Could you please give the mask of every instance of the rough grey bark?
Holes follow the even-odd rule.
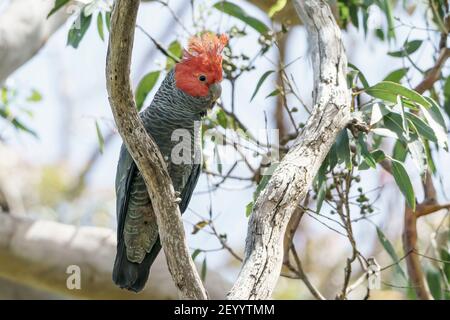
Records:
[[[116,287],[111,280],[112,269],[116,247],[116,235],[113,230],[104,228],[88,226],[78,227],[51,221],[40,220],[36,221],[27,218],[4,213],[0,213],[0,277],[22,284],[63,296],[86,299],[178,299],[178,291],[171,280],[171,276],[166,266],[164,254],[160,255],[154,263],[147,286],[139,295]],[[212,270],[207,273],[206,284],[210,297],[216,299],[222,299],[231,285],[220,276]],[[80,267],[81,275],[81,289],[69,290],[66,285],[68,275],[66,271],[69,265],[76,265]],[[2,295],[7,294],[6,289],[1,286]]]
[[[130,72],[131,60],[137,14],[140,2],[139,0],[131,0],[127,1],[117,0],[114,5],[111,20],[111,27],[106,68],[106,78],[110,104],[118,130],[129,152],[133,158],[145,181],[157,220],[162,246],[166,255],[167,263],[176,286],[179,290],[181,298],[190,299],[206,299],[207,295],[197,271],[189,253],[180,212],[172,183],[162,156],[155,142],[146,132],[137,111],[130,83]]]
[[[321,0],[297,0],[293,2],[308,32],[314,75],[314,109],[304,128],[273,174],[267,186],[257,199],[249,223],[244,264],[236,282],[228,295],[228,299],[265,299],[270,298],[281,271],[283,256],[283,237],[290,218],[298,205],[304,198],[317,172],[338,134],[349,122],[351,95],[346,82],[346,74],[347,60],[342,42],[340,30],[327,3]]]
[[[66,21],[70,14],[63,8],[47,19],[48,14],[54,5],[54,0],[13,0],[0,15],[0,85],[6,80],[6,78],[35,55],[47,41],[53,33],[57,31],[62,24]]]

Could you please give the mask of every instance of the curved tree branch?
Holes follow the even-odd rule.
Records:
[[[111,280],[112,269],[116,247],[116,236],[114,231],[110,229],[90,226],[79,227],[52,221],[40,220],[34,220],[12,214],[5,214],[0,212],[0,278],[5,278],[14,282],[67,297],[86,299],[177,299],[178,291],[172,283],[170,274],[167,269],[163,253],[158,257],[153,265],[148,284],[139,295],[116,287]],[[211,298],[218,299],[224,298],[226,290],[231,285],[212,269],[208,274],[205,281]],[[69,265],[77,265],[80,269],[81,289],[69,290],[66,285],[69,276],[66,272]]]
[[[314,72],[314,109],[306,125],[273,174],[268,184],[257,200],[249,222],[245,260],[237,281],[228,295],[229,299],[266,299],[270,297],[278,279],[283,261],[283,237],[290,218],[298,205],[305,197],[319,168],[340,131],[346,126],[350,117],[350,93],[346,81],[347,60],[341,38],[341,33],[326,2],[322,0],[297,0],[293,2],[308,31]]]
[[[162,156],[156,144],[146,131],[138,114],[133,95],[130,82],[130,69],[136,19],[140,0],[116,0],[114,6],[111,19],[111,28],[106,67],[106,78],[110,104],[118,130],[127,148],[144,178],[157,219],[162,246],[165,252],[169,269],[182,298],[191,299],[206,299],[207,295],[190,255],[186,240],[181,216],[171,180]]]

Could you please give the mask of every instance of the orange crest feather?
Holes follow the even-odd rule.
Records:
[[[199,84],[196,77],[200,74],[204,74],[208,78],[206,85],[222,81],[222,52],[228,41],[228,37],[226,34],[216,35],[212,33],[205,33],[200,36],[192,36],[189,40],[187,49],[183,53],[183,58],[176,66],[175,71],[175,75],[177,87],[189,94],[195,96],[203,96],[207,94],[207,86]]]

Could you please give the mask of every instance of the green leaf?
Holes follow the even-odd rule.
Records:
[[[11,117],[11,114],[4,109],[0,109],[0,117],[2,117],[4,118],[12,124],[17,130],[26,132],[30,134],[36,138],[38,137],[37,133],[33,130],[29,128],[24,124],[16,117]]]
[[[32,90],[32,91],[31,95],[27,98],[27,101],[32,102],[38,102],[42,100],[42,95],[36,90]]]
[[[274,70],[268,70],[270,71],[266,71],[261,77],[257,83],[256,87],[254,91],[250,100],[250,103],[253,100],[259,90],[261,86],[270,74],[274,73]]]
[[[102,134],[101,130],[97,121],[95,121],[96,131],[99,147],[100,153],[103,154],[104,148],[104,138]]]
[[[443,86],[444,92],[444,109],[448,116],[450,117],[450,76],[448,76],[444,84],[444,88]]]
[[[400,96],[410,100],[403,101],[405,102],[414,102],[426,108],[431,108],[431,103],[421,95],[415,91],[407,88],[397,83],[389,81],[383,81],[379,83],[367,89],[366,88],[366,93],[376,98],[386,101],[390,102],[397,103],[397,97]],[[409,103],[408,106],[412,106]]]
[[[6,105],[8,102],[8,91],[6,87],[2,87],[1,90],[0,99],[2,103]]]
[[[92,15],[87,16],[84,14],[84,10],[81,10],[80,16],[75,21],[72,26],[68,33],[67,45],[69,45],[76,49],[79,45],[81,41],[86,33],[90,25],[92,19]]]
[[[246,205],[246,217],[249,217],[251,214],[253,210],[254,202],[252,201],[250,202]]]
[[[363,85],[364,89],[369,88],[370,86],[367,80],[364,75],[361,71],[361,70],[351,63],[347,63],[349,64],[347,65],[358,72],[358,76],[360,80],[362,85]]]
[[[410,140],[408,143],[408,149],[411,155],[413,161],[418,168],[421,175],[424,173],[426,166],[426,161],[427,163],[425,151],[423,144],[420,139],[416,136],[414,134],[415,138]]]
[[[213,7],[221,11],[242,21],[260,33],[263,34],[267,33],[270,29],[261,21],[247,14],[242,8],[235,4],[228,1],[221,1],[214,4]]]
[[[372,109],[370,122],[370,126],[372,126],[384,118],[382,117],[390,112],[383,104],[378,103],[374,103],[373,105],[372,103]]]
[[[404,131],[403,127],[402,118],[400,114],[394,112],[388,113],[390,114],[385,115],[383,119],[384,127],[396,133],[398,138],[401,139],[405,139],[404,136]]]
[[[388,52],[387,54],[393,57],[404,57],[408,56],[418,50],[421,45],[423,41],[421,40],[413,40],[405,43],[402,49],[402,50],[397,51],[393,52]]]
[[[323,202],[325,198],[327,188],[326,183],[322,183],[320,186],[320,187],[317,194],[316,207],[316,212],[319,213],[323,204]]]
[[[267,185],[269,181],[271,176],[269,175],[263,175],[263,176],[258,185],[255,191],[254,195],[254,199],[256,200],[261,192],[264,190]]]
[[[390,73],[385,77],[383,81],[388,81],[398,83],[403,79],[408,72],[409,70],[409,68],[400,68],[402,69],[395,70]]]
[[[150,72],[142,78],[137,87],[135,95],[137,109],[140,111],[147,96],[151,91],[157,82],[160,74],[160,71],[152,71],[154,72]]]
[[[409,207],[415,212],[415,206],[416,204],[414,191],[410,179],[404,166],[401,162],[391,158],[392,166],[392,172],[395,180],[400,190],[403,194]]]
[[[278,89],[276,89],[273,91],[265,97],[266,99],[270,97],[276,96],[280,94],[280,90]]]
[[[287,0],[278,0],[269,8],[268,15],[271,19],[276,13],[280,11],[286,6],[287,2]]]
[[[168,48],[168,52],[170,52],[173,56],[178,58],[181,59],[182,55],[183,49],[180,43],[176,40],[172,41],[174,42],[171,42]],[[166,61],[166,67],[165,67],[167,71],[171,70],[175,65],[176,62],[172,58],[168,57]]]
[[[423,144],[425,149],[425,153],[426,159],[428,166],[431,171],[432,175],[436,173],[436,166],[433,159],[431,152],[430,146],[428,141],[423,141]]]
[[[442,294],[443,291],[441,285],[441,275],[439,271],[435,269],[429,267],[426,271],[426,278],[432,295],[435,300],[441,300],[443,299]]]
[[[207,272],[207,260],[206,255],[205,257],[202,264],[201,271],[201,280],[204,281],[205,281]]]
[[[435,134],[432,128],[420,118],[414,114],[407,112],[406,113],[406,117],[414,126],[414,127],[419,135],[425,139],[435,142],[437,142],[437,139]]]
[[[392,157],[397,160],[401,162],[404,162],[406,158],[407,154],[407,150],[404,145],[402,141],[398,140],[397,140],[395,144],[393,149],[393,153]]]
[[[111,14],[111,12],[106,12],[105,15],[105,23],[107,27],[108,33],[110,30]]]
[[[382,161],[386,158],[386,156],[382,150],[375,150],[370,153],[375,162],[378,163]],[[366,170],[370,168],[369,163],[368,165],[367,161],[365,161],[361,163],[358,168],[360,170]]]
[[[437,142],[440,147],[448,151],[448,140],[446,124],[440,111],[440,108],[434,100],[428,97],[424,97],[431,105],[431,109],[421,108],[421,110],[428,124],[432,129],[437,139]]]
[[[54,6],[47,16],[48,19],[51,15],[52,15],[62,7],[67,4],[70,0],[56,0]]]
[[[101,12],[99,12],[97,16],[97,27],[98,33],[102,41],[104,41],[104,37],[103,22],[103,17]]]
[[[347,129],[343,129],[338,135],[336,141],[336,151],[338,158],[339,163],[345,163],[347,168],[347,169],[351,169],[352,165],[351,158],[351,154]]]
[[[193,230],[191,234],[195,234],[199,232],[202,229],[209,224],[208,221],[206,221],[204,220],[199,222],[193,226]]]
[[[228,126],[228,120],[227,116],[223,110],[224,109],[219,109],[219,110],[216,115],[217,119],[217,121],[221,127],[222,126],[225,130]]]
[[[365,140],[364,135],[361,131],[358,136],[358,146],[360,150],[361,154],[365,161],[370,167],[375,168],[376,166],[376,162],[372,155],[368,150]]]
[[[388,39],[394,39],[395,37],[395,31],[394,20],[392,10],[391,0],[379,0],[380,4],[379,5],[383,12],[385,13],[388,26],[387,25],[388,28],[387,33]]]
[[[401,275],[403,279],[407,280],[407,278],[403,270],[400,266],[399,264],[400,260],[398,256],[395,251],[394,247],[393,246],[389,240],[384,234],[381,229],[377,226],[376,229],[378,238],[383,247],[390,256],[392,258],[396,272]]]
[[[202,252],[200,249],[195,249],[191,257],[193,258],[191,259],[195,261],[196,257]]]

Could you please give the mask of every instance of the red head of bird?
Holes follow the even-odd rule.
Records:
[[[190,38],[187,49],[184,50],[182,59],[175,67],[175,81],[178,88],[190,96],[199,97],[203,97],[211,95],[214,101],[219,97],[221,92],[220,83],[222,80],[222,51],[228,41],[228,36],[224,34],[218,36],[211,33],[204,33],[203,35]]]

